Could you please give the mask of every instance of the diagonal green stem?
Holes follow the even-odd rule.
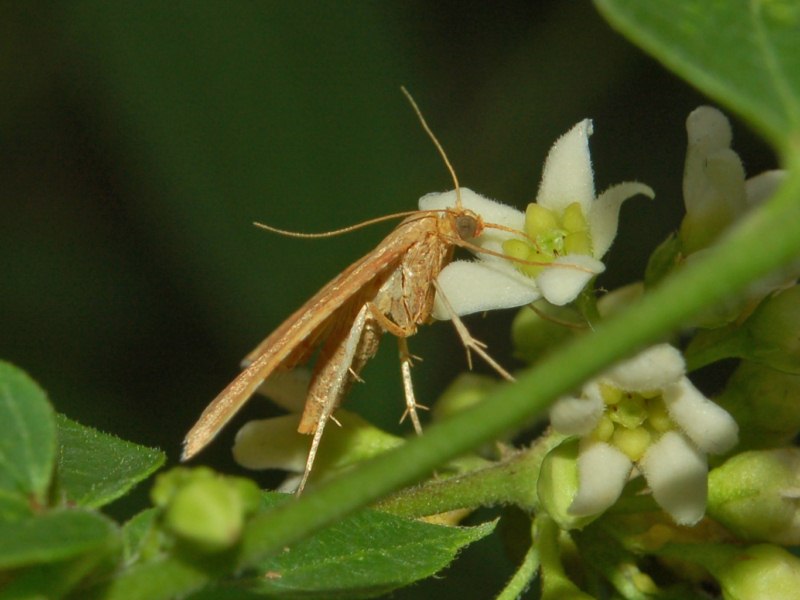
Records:
[[[307,536],[328,524],[404,486],[424,478],[438,466],[482,444],[525,426],[544,412],[552,401],[613,362],[662,337],[700,310],[726,298],[757,278],[796,259],[800,254],[800,170],[792,169],[784,185],[768,204],[751,214],[701,261],[690,265],[664,282],[626,312],[599,325],[593,334],[581,337],[564,346],[521,375],[515,384],[502,386],[489,398],[472,408],[430,427],[426,434],[376,458],[298,499],[293,499],[254,520],[248,529],[240,557],[242,566],[253,564],[259,559]]]
[[[518,600],[529,588],[536,576],[540,566],[540,561],[539,550],[533,540],[535,540],[535,532],[532,524],[532,542],[522,562],[512,577],[497,597],[496,600]]]

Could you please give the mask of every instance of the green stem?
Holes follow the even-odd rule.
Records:
[[[542,416],[550,403],[612,363],[661,338],[701,310],[744,288],[751,281],[787,264],[800,254],[800,169],[791,169],[784,185],[767,205],[753,212],[704,258],[666,279],[626,312],[599,324],[593,334],[579,337],[550,354],[537,365],[521,373],[516,383],[501,386],[483,402],[429,428],[426,434],[369,461],[300,498],[290,500],[253,520],[245,536],[241,557],[242,565],[250,565],[354,511],[431,474],[436,467],[480,445],[523,428]]]
[[[540,563],[538,550],[532,540],[531,545],[517,570],[501,592],[497,595],[497,600],[517,600],[530,586],[538,571]],[[535,532],[532,531],[532,537]]]
[[[550,431],[539,438],[532,448],[513,454],[500,462],[459,476],[430,482],[421,486],[407,488],[381,501],[375,508],[401,516],[416,517],[432,515],[459,509],[513,504],[528,512],[533,512],[538,508],[537,483],[542,462],[546,454],[564,440],[565,436]]]

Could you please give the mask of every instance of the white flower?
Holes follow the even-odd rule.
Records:
[[[562,398],[552,406],[550,417],[554,429],[564,434],[582,436],[578,461],[578,491],[569,509],[574,516],[586,516],[600,513],[608,508],[618,499],[634,467],[645,477],[656,501],[680,525],[693,525],[705,514],[707,491],[707,469],[706,454],[722,454],[737,443],[738,426],[726,411],[702,395],[685,376],[685,364],[679,350],[661,343],[618,365],[584,386],[579,396]]]
[[[273,373],[257,390],[279,406],[289,411],[286,415],[264,419],[247,421],[237,432],[232,450],[235,461],[243,467],[254,470],[277,469],[288,471],[289,475],[279,487],[277,491],[294,492],[300,483],[307,464],[310,439],[297,431],[307,394],[311,371],[304,368],[297,368],[291,371],[280,371]],[[324,478],[347,468],[354,463],[364,460],[401,444],[401,439],[377,428],[355,414],[340,408],[337,412],[336,421],[342,427],[329,427],[325,432],[324,442],[325,452],[317,458],[314,476]]]
[[[687,264],[701,259],[718,238],[753,208],[769,199],[785,179],[786,172],[782,170],[767,171],[746,180],[745,170],[738,154],[731,149],[732,131],[727,117],[717,109],[707,106],[701,106],[690,113],[686,121],[688,143],[683,181],[683,193],[686,212],[679,231],[680,249]],[[702,327],[715,327],[731,322],[773,291],[792,285],[800,274],[800,261],[796,261],[782,269],[750,283],[744,292],[703,312],[693,323]]]
[[[647,185],[631,182],[614,185],[596,198],[588,142],[592,129],[591,121],[586,118],[555,142],[546,160],[536,203],[530,204],[525,213],[482,197],[469,190],[461,189],[464,207],[479,213],[487,224],[493,223],[518,231],[519,235],[489,227],[473,242],[485,250],[502,254],[506,258],[478,252],[476,261],[454,261],[439,274],[438,282],[451,306],[458,315],[525,305],[541,297],[556,305],[564,305],[575,299],[589,280],[605,269],[600,259],[607,251],[616,235],[619,210],[625,200],[639,193],[653,198],[653,192]],[[441,210],[455,207],[455,192],[427,194],[419,202],[420,210]],[[438,300],[434,310],[434,318],[446,319],[449,313]]]
[[[728,119],[717,109],[707,106],[701,106],[690,113],[686,122],[688,142],[683,184],[683,192],[686,215],[682,223],[680,233],[684,254],[688,254],[711,245],[718,235],[754,206],[769,198],[776,190],[785,177],[785,171],[779,170],[767,171],[746,181],[741,158],[731,149],[732,131]]]

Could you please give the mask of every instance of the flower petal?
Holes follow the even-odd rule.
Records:
[[[299,413],[303,411],[306,401],[311,375],[311,369],[304,367],[297,367],[287,371],[283,370],[275,371],[257,388],[257,392],[272,400],[275,404],[293,413]]]
[[[655,197],[654,191],[647,185],[635,182],[624,182],[607,189],[593,202],[588,215],[589,230],[591,235],[593,256],[600,259],[607,251],[611,245],[616,235],[618,226],[619,212],[622,203],[633,196],[641,194],[651,199]]]
[[[446,266],[439,274],[437,281],[445,297],[456,314],[460,316],[490,310],[522,306],[528,304],[541,297],[534,281],[521,273],[505,261],[455,261]],[[435,319],[444,320],[450,319],[451,315],[437,293],[432,315]]]
[[[300,417],[299,413],[248,422],[237,432],[233,448],[234,459],[245,468],[254,469],[267,469],[274,468],[297,472],[302,472],[305,466],[308,449],[308,438],[296,431]]]
[[[778,169],[767,171],[752,177],[745,182],[745,190],[748,207],[755,206],[763,202],[772,196],[777,190],[786,178],[787,171]]]
[[[542,179],[537,196],[537,203],[561,215],[569,204],[579,202],[585,215],[589,214],[590,208],[595,196],[592,167],[587,138],[592,134],[592,122],[588,118],[577,124],[554,143],[545,162]]]
[[[556,401],[550,409],[550,422],[555,430],[566,435],[585,435],[591,432],[596,426],[604,411],[605,406],[601,396],[597,394],[588,394],[586,398],[582,397],[564,397]]]
[[[577,297],[591,278],[605,270],[603,263],[589,256],[576,254],[572,254],[556,258],[553,262],[554,266],[545,268],[536,278],[536,284],[544,297],[551,303],[558,306],[566,305]]]
[[[577,516],[588,516],[602,512],[612,505],[619,497],[628,479],[633,464],[624,453],[603,442],[596,442],[582,446],[577,460],[579,484],[578,491],[568,510],[570,514]]]
[[[482,196],[468,188],[461,186],[460,191],[462,207],[479,214],[486,223],[494,223],[522,231],[524,227],[524,213],[512,207]],[[420,198],[418,204],[420,210],[443,210],[456,208],[457,200],[456,190],[451,190],[443,193],[429,193]]]
[[[663,397],[668,410],[671,417],[699,449],[705,452],[713,454],[721,454],[733,447],[738,442],[738,426],[735,421],[727,411],[704,396],[687,378],[683,377],[679,382],[664,389]]]
[[[638,464],[652,490],[656,502],[680,525],[694,525],[702,518],[705,512],[707,496],[707,466],[705,455],[692,446],[685,437],[673,430],[663,435],[661,439],[650,447]]]
[[[667,344],[659,344],[643,351],[635,356],[616,365],[602,375],[601,379],[606,379],[621,389],[636,392],[659,390],[680,381],[685,372],[685,364],[682,354],[675,348]]]

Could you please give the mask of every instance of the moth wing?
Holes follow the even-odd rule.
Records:
[[[400,225],[374,250],[352,265],[331,281],[285,321],[247,356],[253,360],[206,408],[184,439],[182,460],[188,460],[208,444],[245,403],[257,388],[271,373],[280,368],[290,368],[308,359],[319,341],[342,308],[356,296],[363,297],[364,292],[372,288],[377,291],[384,279],[397,265],[406,250],[414,241],[414,233]]]

